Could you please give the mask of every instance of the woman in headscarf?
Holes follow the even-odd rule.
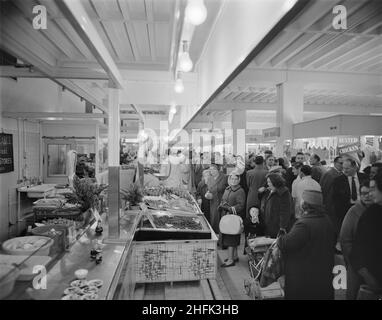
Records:
[[[206,194],[206,199],[210,200],[210,212],[211,226],[216,234],[219,234],[219,227],[220,217],[218,209],[220,203],[226,187],[227,187],[227,177],[221,170],[221,166],[217,164],[211,164],[209,168],[210,176],[207,181],[207,186],[208,190]]]
[[[228,184],[229,186],[225,189],[220,206],[221,216],[228,214],[238,214],[243,220],[245,215],[245,207],[246,201],[244,189],[240,185],[240,176],[238,172],[234,171],[228,176]],[[237,247],[239,246],[240,242],[241,234],[235,235],[222,234],[222,243],[223,247],[228,247],[228,257],[220,267],[227,267],[234,266],[238,259]]]

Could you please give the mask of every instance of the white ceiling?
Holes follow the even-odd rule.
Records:
[[[93,104],[102,109],[106,103],[108,94],[108,77],[87,46],[67,18],[53,0],[2,0],[1,5],[2,40],[0,44],[1,48],[26,63],[34,65],[37,70],[56,79],[58,83],[79,94],[84,94],[84,98]],[[111,56],[121,73],[125,74],[131,71],[163,71],[174,74],[180,38],[184,21],[184,10],[187,0],[79,0],[82,4]],[[194,29],[189,49],[191,58],[195,65],[199,59],[208,38],[222,2],[218,0],[204,0],[208,13],[206,21]],[[35,30],[31,27],[33,18],[32,7],[40,4],[46,6],[48,15],[47,30]],[[142,113],[169,110],[169,105],[138,105]],[[70,75],[71,80],[65,79],[65,75]],[[73,75],[78,75],[78,79],[73,79]],[[16,74],[21,70],[12,70]]]
[[[222,121],[230,121],[232,109],[247,110],[247,120],[275,124],[275,113],[278,104],[276,85],[287,80],[303,83],[304,97],[304,121],[340,113],[363,114],[382,112],[382,1],[378,0],[327,0],[323,1],[313,1],[255,57],[251,63],[203,110],[194,118],[193,122],[203,124],[215,119]],[[347,9],[347,30],[335,30],[332,25],[333,17],[333,7],[338,4],[344,5]],[[266,115],[270,113],[274,114],[271,118]],[[251,116],[256,109],[256,116]]]

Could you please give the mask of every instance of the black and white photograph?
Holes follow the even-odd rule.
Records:
[[[207,316],[244,318],[244,304],[252,310],[267,300],[382,300],[382,0],[0,0],[0,300],[12,301],[73,300],[124,300],[132,318],[138,319],[203,317]]]

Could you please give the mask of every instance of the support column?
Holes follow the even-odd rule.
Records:
[[[108,200],[108,211],[109,233],[109,239],[119,239],[119,222],[120,200],[120,133],[120,117],[119,94],[119,90],[114,88],[109,85],[108,100],[108,144],[108,171],[109,175]]]
[[[233,110],[232,113],[232,119],[233,141],[233,154],[236,155],[241,155],[245,160],[245,155],[246,143],[245,139],[246,135],[246,110]]]
[[[286,82],[278,85],[277,84],[278,105],[276,117],[276,126],[280,128],[280,136],[276,140],[276,148],[275,152],[276,156],[283,156],[284,150],[284,144],[286,140],[293,140],[293,124],[303,121],[304,101],[304,89],[302,84]]]

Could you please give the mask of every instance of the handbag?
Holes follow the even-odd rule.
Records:
[[[244,229],[243,221],[241,217],[237,215],[236,211],[234,207],[232,207],[232,209],[233,213],[224,215],[220,220],[219,225],[219,229],[222,234],[233,235],[238,235],[242,233]]]

